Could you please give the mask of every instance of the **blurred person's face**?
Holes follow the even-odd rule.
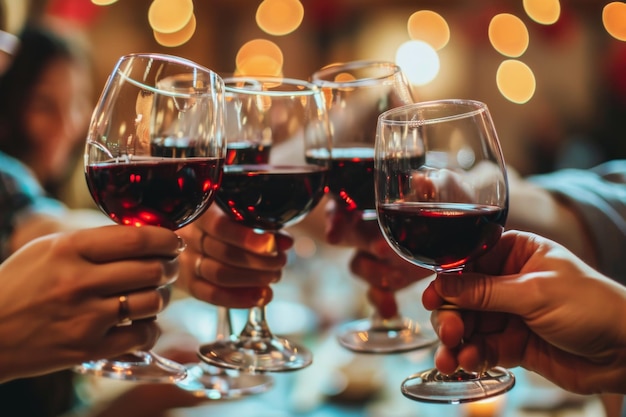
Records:
[[[58,59],[54,61],[44,70],[38,83],[34,86],[25,110],[24,117],[26,133],[33,145],[33,154],[30,159],[29,164],[41,180],[57,179],[74,166],[71,159],[77,148],[85,139],[86,130],[91,110],[91,89],[90,80],[83,67],[67,60]]]

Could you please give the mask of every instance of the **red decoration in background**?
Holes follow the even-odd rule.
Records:
[[[535,23],[532,30],[542,37],[542,41],[555,43],[562,42],[567,42],[569,41],[580,32],[580,23],[577,17],[568,9],[562,6],[561,12],[559,18],[555,23],[548,25],[539,24]]]
[[[58,18],[75,23],[81,26],[86,26],[94,22],[98,18],[104,8],[96,5],[89,0],[50,0],[46,9],[46,14]]]
[[[305,8],[305,14],[315,27],[319,30],[327,30],[345,24],[351,12],[345,1],[339,0],[312,0],[308,1],[304,1],[303,4]]]

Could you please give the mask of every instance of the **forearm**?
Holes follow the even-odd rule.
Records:
[[[532,232],[544,236],[561,244],[567,248],[590,265],[596,267],[597,259],[591,236],[586,225],[577,212],[553,194],[531,183],[520,181],[511,186],[509,215],[507,221],[507,228]]]

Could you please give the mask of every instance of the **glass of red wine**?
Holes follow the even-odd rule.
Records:
[[[333,145],[329,187],[330,193],[346,210],[359,213],[364,220],[376,220],[374,186],[374,149],[377,117],[384,111],[415,102],[411,87],[399,66],[391,62],[365,60],[331,64],[315,72],[311,78],[313,83],[321,87],[326,98]],[[375,311],[371,317],[343,324],[337,334],[339,344],[353,351],[363,353],[392,353],[409,351],[432,346],[437,340],[435,335],[424,326],[409,318],[398,315],[385,319]]]
[[[503,231],[508,211],[508,184],[504,160],[494,125],[487,107],[484,103],[468,100],[439,100],[408,105],[382,113],[378,119],[375,158],[375,185],[378,220],[381,231],[392,248],[407,261],[435,272],[461,272],[466,264],[490,250],[499,239]],[[444,403],[458,403],[479,400],[506,392],[514,386],[514,375],[504,368],[496,367],[480,373],[472,373],[459,370],[451,375],[440,374],[435,368],[412,375],[403,381],[401,389],[405,396],[418,401]]]
[[[312,210],[325,194],[330,161],[331,145],[324,101],[320,88],[303,80],[275,77],[241,77],[225,78],[227,106],[233,106],[233,114],[229,109],[228,126],[234,126],[233,135],[228,137],[229,163],[225,165],[222,184],[216,196],[216,203],[236,221],[261,233],[274,233],[301,220]],[[250,309],[246,323],[239,335],[202,345],[199,350],[200,357],[210,364],[220,367],[258,372],[294,371],[311,365],[313,354],[305,347],[272,333],[266,319],[266,307],[260,306]]]
[[[202,396],[212,399],[234,399],[249,395],[264,393],[274,385],[274,378],[267,373],[249,372],[215,366],[201,360],[199,363],[187,365],[189,377],[177,383],[178,386],[192,392],[197,396]],[[269,154],[271,147],[271,140],[261,137],[252,130],[252,134],[248,134],[243,128],[242,102],[237,95],[225,91],[225,136],[227,147],[225,165],[267,165],[269,161]],[[217,306],[217,328],[216,341],[228,341],[233,335],[231,316],[229,307]],[[226,85],[230,85],[231,81],[223,75]],[[260,89],[262,84],[258,83],[256,88]]]
[[[110,75],[93,113],[85,148],[85,176],[90,193],[98,207],[116,223],[133,227],[152,225],[175,230],[191,222],[203,213],[213,200],[221,182],[225,151],[223,111],[224,99],[224,87],[222,79],[215,73],[191,61],[164,54],[130,54],[120,58]],[[84,363],[77,367],[76,371],[126,380],[139,380],[157,382],[174,382],[184,379],[187,373],[184,366],[161,357],[153,352],[138,351],[115,358]]]

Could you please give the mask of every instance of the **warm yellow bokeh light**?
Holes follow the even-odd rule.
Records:
[[[506,13],[502,13],[493,17],[489,24],[488,33],[489,39],[493,47],[501,54],[510,57],[520,57],[526,50],[529,43],[529,34],[527,28],[520,18],[514,15]]]
[[[237,67],[235,72],[237,75],[256,76],[278,76],[282,74],[282,65],[271,57],[263,55],[255,55],[241,62]]]
[[[523,0],[523,6],[526,13],[531,19],[538,23],[546,25],[553,24],[559,19],[561,11],[560,0]]]
[[[351,82],[356,81],[356,77],[352,74],[345,72],[336,75],[334,79],[334,82],[339,83],[347,83]]]
[[[422,10],[414,13],[409,17],[407,25],[409,36],[412,40],[418,40],[423,41],[429,44],[436,50],[442,49],[449,41],[450,37],[450,31],[448,23],[442,16],[435,12],[427,10]]]
[[[299,0],[263,0],[257,9],[256,16],[256,22],[260,29],[271,35],[280,36],[288,34],[296,30],[302,22],[304,15],[304,8]]]
[[[523,104],[529,101],[535,93],[536,87],[536,82],[534,74],[528,66],[519,60],[505,60],[500,65],[497,71],[496,80],[497,86],[502,95],[510,101],[519,104]]]
[[[119,0],[91,0],[92,3],[99,6],[105,6],[110,5],[117,2]]]
[[[196,28],[196,19],[194,14],[189,21],[187,25],[181,30],[177,32],[171,33],[164,33],[153,31],[154,39],[160,44],[167,47],[174,47],[179,46],[187,42],[192,37],[195,32]]]
[[[626,41],[626,3],[622,2],[613,2],[608,4],[603,8],[602,19],[604,27],[609,34],[615,38],[622,41]]]
[[[427,84],[436,78],[440,69],[440,61],[439,56],[431,45],[422,41],[412,40],[403,43],[398,49],[396,53],[395,61],[405,74],[411,84],[419,86]]]
[[[281,72],[284,60],[282,51],[274,42],[264,39],[254,39],[247,42],[241,47],[237,53],[235,63],[237,72],[242,72],[248,75],[276,75]]]
[[[193,0],[153,0],[148,10],[148,20],[152,29],[157,32],[164,33],[173,33],[182,30],[189,22],[193,14]]]

